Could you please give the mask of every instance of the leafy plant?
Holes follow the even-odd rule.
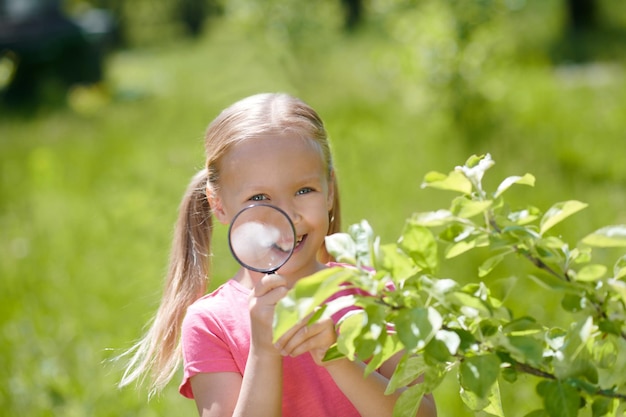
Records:
[[[534,384],[543,406],[526,416],[570,417],[579,415],[616,416],[626,402],[626,373],[615,369],[623,366],[626,349],[626,254],[618,258],[611,267],[592,261],[592,247],[626,247],[626,224],[604,227],[588,235],[572,247],[561,238],[550,233],[557,224],[586,207],[585,203],[573,200],[556,203],[544,213],[532,206],[513,211],[505,202],[504,194],[513,184],[533,186],[536,178],[529,174],[505,178],[493,192],[483,188],[483,176],[494,163],[490,154],[472,157],[449,173],[429,172],[421,186],[457,192],[448,209],[414,214],[407,220],[402,234],[395,243],[382,244],[366,221],[351,226],[347,232],[327,237],[327,247],[337,261],[355,266],[332,268],[301,280],[276,307],[275,338],[299,320],[317,310],[313,320],[353,304],[361,308],[338,324],[339,332],[337,343],[327,352],[327,359],[343,356],[369,361],[365,372],[373,372],[383,361],[403,349],[405,353],[388,386],[389,393],[419,377],[424,381],[407,389],[396,404],[395,416],[413,416],[424,393],[436,391],[446,373],[455,369],[460,397],[471,410],[497,416],[505,416],[500,393],[500,384]],[[555,326],[542,317],[516,316],[483,280],[507,257],[516,255],[537,267],[527,276],[561,299],[562,313],[571,315],[568,326]],[[438,276],[441,264],[466,252],[479,250],[487,254],[477,271],[475,282],[463,285],[456,280]],[[368,293],[326,301],[332,294],[340,294],[347,285]]]

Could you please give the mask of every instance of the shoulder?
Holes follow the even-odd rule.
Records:
[[[188,312],[194,312],[212,310],[218,308],[223,305],[230,305],[233,303],[238,303],[247,302],[250,292],[250,291],[235,281],[233,280],[229,280],[210,293],[198,299],[188,308]]]
[[[249,291],[235,281],[229,280],[212,292],[195,301],[192,305],[188,307],[186,314],[183,320],[183,329],[187,329],[195,327],[205,327],[211,322],[220,321],[226,319],[234,313],[238,311],[247,311]]]

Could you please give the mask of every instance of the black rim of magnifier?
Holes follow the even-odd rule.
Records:
[[[295,248],[296,232],[292,221],[286,212],[278,207],[270,204],[252,204],[240,210],[231,221],[228,232],[228,242],[231,253],[238,262],[241,265],[247,269],[258,272],[269,274],[273,274],[289,260],[293,253]],[[231,241],[231,236],[232,228],[238,218],[245,212],[256,207],[267,207],[275,210],[282,214],[286,219],[292,232],[294,240],[294,244],[288,254],[284,261],[275,267],[270,269],[256,268],[247,264],[240,259],[233,248]]]

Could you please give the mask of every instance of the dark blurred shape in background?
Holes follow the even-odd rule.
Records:
[[[585,31],[593,29],[595,25],[597,16],[597,2],[594,0],[568,0],[568,10],[570,26],[571,30],[578,31]]]
[[[71,17],[65,14],[60,0],[0,0],[0,99],[9,106],[35,104],[49,91],[63,91],[72,85],[97,83],[104,78],[104,59],[113,39],[116,26],[112,14],[103,9],[85,8],[80,14]]]
[[[219,15],[224,11],[216,0],[179,0],[175,6],[175,13],[183,25],[187,34],[188,35],[194,38],[198,37],[202,34],[206,24],[207,18]]]
[[[351,31],[355,30],[359,26],[363,20],[364,8],[363,0],[341,0],[341,4],[344,12],[344,26],[346,30]]]

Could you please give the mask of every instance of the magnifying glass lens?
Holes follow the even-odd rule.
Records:
[[[238,262],[243,266],[251,270],[266,273],[273,273],[286,263],[291,256],[295,247],[295,229],[287,214],[277,207],[266,204],[257,204],[245,208],[238,213],[231,223],[229,230],[229,243],[231,251]]]

